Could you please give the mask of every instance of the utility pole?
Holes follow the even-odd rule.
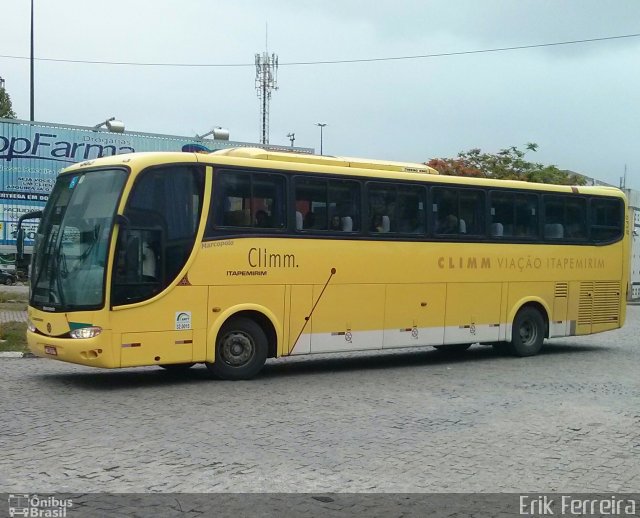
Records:
[[[293,132],[289,133],[288,132],[287,136],[290,140],[291,144],[292,149],[294,146],[295,137],[295,133]]]
[[[34,0],[31,0],[31,25],[30,48],[30,121],[33,122],[34,120]]]
[[[327,127],[327,124],[325,123],[316,123],[316,126],[320,127],[320,155],[323,155],[323,130],[326,125]]]
[[[274,52],[270,55],[266,51],[261,54],[255,54],[256,76],[255,81],[255,85],[260,103],[260,122],[261,132],[260,143],[265,144],[269,144],[269,105],[272,90],[277,90],[277,79],[278,57]]]

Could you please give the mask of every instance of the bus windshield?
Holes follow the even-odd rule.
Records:
[[[60,311],[101,307],[104,302],[105,270],[109,245],[109,239],[117,206],[127,175],[124,169],[102,169],[93,171],[84,171],[59,177],[44,211],[34,246],[34,259],[31,275],[31,305],[51,311]]]

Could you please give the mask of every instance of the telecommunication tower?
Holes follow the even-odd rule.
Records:
[[[261,54],[255,54],[256,74],[255,84],[260,104],[260,118],[261,132],[260,143],[265,144],[269,144],[269,104],[271,97],[271,92],[278,89],[277,84],[278,55],[272,53],[264,52]]]

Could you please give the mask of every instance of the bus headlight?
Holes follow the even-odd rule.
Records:
[[[36,332],[37,329],[36,328],[32,321],[31,322],[30,318],[27,318],[27,328],[29,332]]]
[[[85,339],[92,338],[99,335],[103,328],[96,326],[91,326],[89,327],[85,327],[74,330],[70,332],[70,336],[75,339]]]

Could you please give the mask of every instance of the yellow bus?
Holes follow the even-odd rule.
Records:
[[[459,352],[476,343],[492,344],[517,356],[536,355],[547,338],[590,334],[622,327],[625,317],[629,248],[629,227],[625,197],[619,189],[604,187],[575,187],[444,176],[424,165],[272,152],[251,147],[204,154],[176,153],[136,153],[93,160],[68,167],[59,176],[44,211],[22,216],[40,219],[32,258],[27,338],[31,351],[39,356],[96,367],[112,368],[157,365],[169,369],[184,369],[203,362],[217,378],[246,379],[258,374],[267,358],[306,354],[430,346]]]

